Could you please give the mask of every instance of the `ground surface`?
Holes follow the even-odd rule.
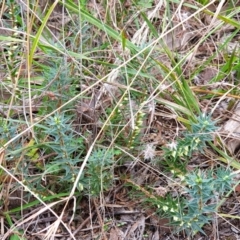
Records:
[[[44,1],[30,5],[25,1],[1,2],[0,47],[2,51],[0,72],[1,158],[1,233],[2,239],[84,239],[137,240],[214,239],[235,240],[240,239],[239,198],[239,175],[235,175],[231,191],[220,199],[217,193],[208,203],[219,202],[218,208],[207,225],[201,226],[205,234],[198,232],[192,237],[187,237],[186,232],[175,233],[176,228],[168,223],[173,220],[162,213],[162,199],[170,196],[176,199],[185,196],[184,187],[180,177],[182,167],[165,163],[163,148],[171,146],[181,138],[191,125],[190,120],[200,112],[210,116],[216,123],[217,131],[212,132],[211,146],[208,142],[202,151],[194,151],[185,166],[185,172],[204,171],[221,166],[232,171],[239,171],[240,125],[239,85],[240,81],[239,14],[240,1],[214,1],[210,4],[198,1],[88,1],[78,5],[68,0],[63,8],[61,3]],[[96,153],[95,149],[106,150],[114,147],[113,158]],[[64,119],[56,117],[55,113],[68,116]],[[104,158],[109,160],[108,164],[100,165]],[[81,167],[85,172],[80,177]]]

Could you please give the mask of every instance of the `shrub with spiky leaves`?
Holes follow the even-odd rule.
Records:
[[[55,115],[50,117],[45,121],[48,127],[45,131],[48,135],[51,140],[48,144],[48,147],[52,149],[56,154],[53,160],[46,164],[46,169],[45,173],[58,173],[63,172],[62,177],[61,175],[60,181],[72,181],[73,176],[77,175],[78,171],[77,164],[82,161],[81,157],[80,157],[84,149],[83,138],[74,136],[72,127],[71,122],[72,117],[58,114]]]
[[[86,172],[85,173],[85,182],[89,184],[88,187],[91,196],[97,196],[99,195],[101,191],[109,190],[113,182],[114,174],[113,176],[114,150],[99,149],[94,151],[93,152],[89,159]]]
[[[195,172],[187,174],[185,178],[185,185],[186,183],[185,192],[186,199],[185,197],[183,208],[179,208],[177,212],[173,215],[173,224],[177,226],[178,231],[185,230],[189,235],[193,235],[200,231],[205,234],[202,228],[205,224],[209,224],[213,219],[213,215],[217,210],[217,204],[220,198],[224,196],[224,194],[230,190],[233,183],[233,177],[230,171],[220,167],[214,171],[210,170],[205,172],[199,170]]]
[[[196,118],[196,122],[190,121],[191,132],[185,132],[182,138],[173,144],[168,144],[168,147],[163,148],[164,152],[163,157],[170,170],[174,172],[178,169],[177,173],[178,171],[186,172],[186,166],[193,153],[197,151],[202,152],[205,147],[207,142],[212,140],[213,136],[212,134],[216,131],[217,127],[215,125],[215,121],[212,121],[210,116],[203,114]]]
[[[214,196],[222,197],[225,193],[231,189],[233,178],[230,171],[223,168],[219,168],[214,170],[204,172],[199,169],[192,173],[187,173],[186,166],[194,152],[203,152],[207,142],[213,140],[213,134],[217,129],[216,122],[211,120],[211,117],[203,114],[196,118],[196,122],[190,121],[191,132],[185,132],[180,140],[168,145],[168,147],[164,149],[164,158],[167,166],[173,173],[182,179],[182,183],[185,187],[184,196],[181,200],[178,209],[175,208],[168,212],[169,216],[172,220],[172,223],[177,226],[178,231],[185,230],[189,235],[193,235],[197,232],[203,232],[202,227],[211,221],[217,205],[217,200]],[[161,209],[165,211],[169,210],[168,204],[165,203],[165,208]]]

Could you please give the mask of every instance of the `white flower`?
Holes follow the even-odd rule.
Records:
[[[181,14],[182,19],[184,19],[184,20],[188,18],[189,17],[189,13],[187,12],[182,12],[182,16]]]
[[[148,159],[152,160],[155,156],[156,155],[155,146],[154,148],[153,144],[147,144],[145,147],[144,152],[143,150],[144,155],[144,159],[146,160]]]
[[[161,92],[167,89],[168,87],[169,89],[169,86],[165,84],[161,84],[159,87],[159,89]]]
[[[163,206],[163,210],[165,213],[168,209],[168,206]]]
[[[178,221],[180,219],[176,216],[174,216],[173,219],[174,221]]]
[[[153,100],[151,101],[147,104],[149,112],[154,112],[155,110],[155,102]]]
[[[172,143],[167,144],[167,147],[171,149],[172,150],[176,150],[177,148],[177,143],[173,141]]]
[[[170,211],[171,212],[173,212],[174,214],[175,210],[175,209],[171,208]]]

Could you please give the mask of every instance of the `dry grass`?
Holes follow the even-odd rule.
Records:
[[[0,47],[1,51],[0,84],[0,154],[0,167],[2,215],[1,220],[1,239],[187,239],[185,231],[175,234],[173,226],[166,225],[172,218],[163,214],[164,204],[185,196],[185,185],[182,180],[187,173],[212,169],[222,166],[235,173],[240,169],[239,158],[239,52],[239,1],[174,1],[89,1],[78,4],[74,1],[36,1],[32,3],[22,0],[14,2],[3,1],[0,5]],[[164,148],[173,149],[202,113],[211,115],[212,120],[217,120],[218,129],[202,151],[195,150],[189,159],[182,160],[175,165],[167,163]],[[237,183],[227,195],[229,200],[219,199],[218,210],[210,225],[201,226],[206,235],[206,239],[227,239],[227,235],[239,239],[239,220],[237,216],[239,186],[237,174],[235,178]],[[196,232],[194,239],[205,238],[201,232]]]

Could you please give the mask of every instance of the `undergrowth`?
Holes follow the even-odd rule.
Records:
[[[138,200],[156,212],[159,219],[164,216],[179,235],[183,232],[193,236],[199,233],[206,234],[204,228],[206,224],[212,224],[226,195],[230,195],[233,190],[234,171],[240,169],[236,154],[238,147],[231,152],[222,127],[226,119],[225,113],[233,112],[238,103],[239,87],[239,7],[234,2],[212,1],[104,1],[76,1],[70,0],[49,2],[39,1],[34,2],[7,0],[0,3],[1,15],[0,38],[1,46],[0,91],[0,169],[2,214],[5,218],[5,227],[1,229],[2,239],[26,239],[33,234],[39,234],[30,222],[37,218],[42,219],[49,215],[53,218],[46,229],[40,223],[39,227],[44,233],[44,239],[50,239],[58,230],[74,239],[82,238],[81,233],[72,230],[72,224],[79,225],[77,211],[88,202],[88,210],[81,211],[83,223],[86,212],[90,214],[89,227],[97,220],[100,230],[92,230],[90,234],[107,239],[105,211],[111,206],[124,205],[121,194],[125,195],[124,199],[127,203],[128,193],[138,194]],[[156,193],[152,172],[161,183]],[[30,223],[27,228],[24,221]],[[18,202],[11,201],[17,197]]]
[[[163,147],[163,154],[162,158],[158,164],[164,165],[165,170],[171,171],[174,177],[173,178],[178,182],[179,194],[177,197],[174,192],[167,194],[168,190],[162,187],[156,188],[157,195],[154,195],[148,191],[144,191],[136,185],[130,181],[127,182],[134,187],[137,187],[137,191],[140,191],[140,195],[144,202],[146,202],[156,208],[156,210],[160,216],[170,219],[170,223],[177,228],[175,229],[179,232],[184,230],[189,236],[193,236],[198,232],[205,234],[202,228],[205,224],[208,224],[214,220],[220,201],[224,198],[227,193],[232,190],[233,184],[233,176],[230,168],[226,169],[223,167],[217,167],[211,170],[202,170],[199,168],[194,169],[190,172],[187,168],[190,158],[197,152],[204,153],[208,142],[213,140],[213,136],[217,129],[216,122],[212,121],[211,117],[204,114],[197,117],[195,122],[190,122],[188,131],[184,132],[180,139],[167,145],[168,147]]]

